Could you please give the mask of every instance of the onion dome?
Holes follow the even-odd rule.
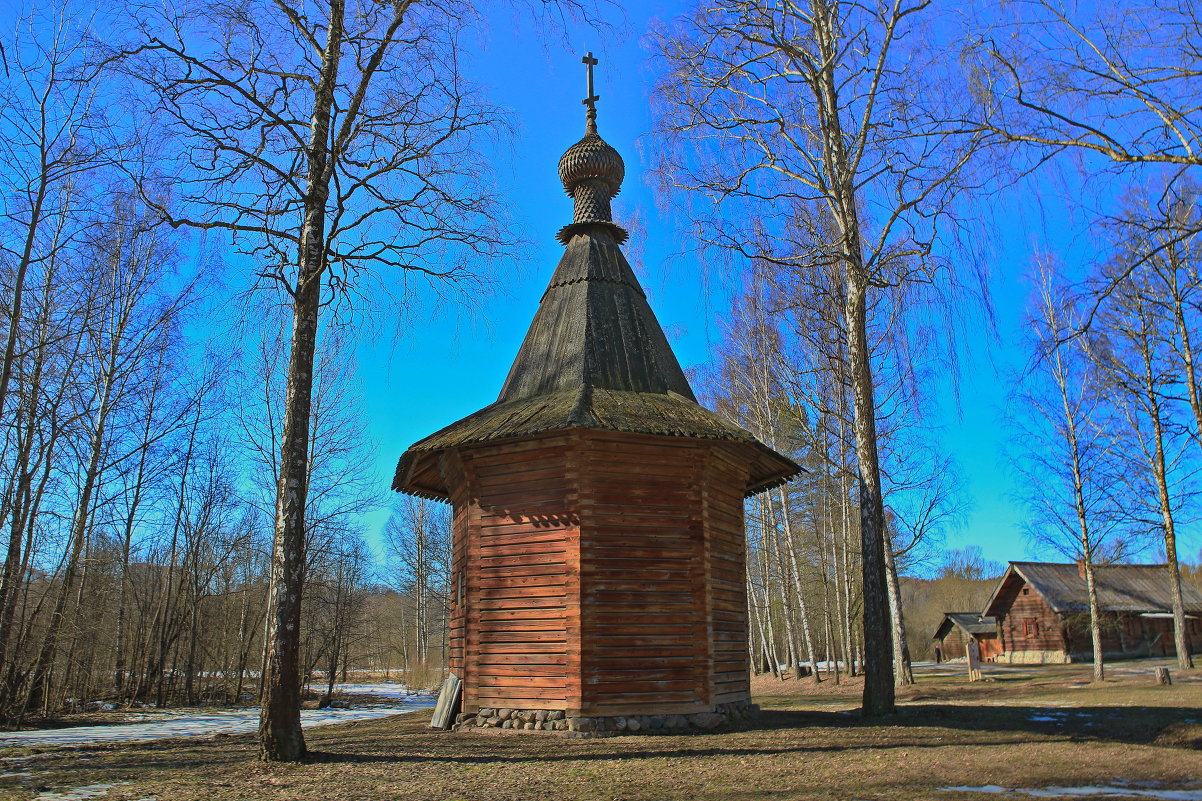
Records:
[[[576,187],[587,180],[598,180],[607,185],[611,192],[611,197],[619,194],[625,170],[623,161],[619,153],[599,136],[594,129],[586,134],[580,141],[570,147],[562,156],[558,165],[558,173],[568,195],[574,197]]]
[[[557,232],[557,239],[565,245],[587,226],[602,227],[610,230],[619,245],[628,238],[628,232],[613,222],[610,202],[620,191],[625,172],[624,162],[617,150],[602,139],[597,132],[595,104],[588,103],[586,132],[584,137],[568,149],[559,160],[558,173],[566,192],[575,202],[573,222]]]

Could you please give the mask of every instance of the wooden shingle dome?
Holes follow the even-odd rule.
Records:
[[[564,250],[496,402],[412,445],[399,460],[393,489],[454,504],[450,669],[462,678],[465,725],[574,730],[709,727],[745,710],[749,703],[743,521],[743,497],[780,484],[800,471],[793,461],[762,444],[748,431],[700,406],[620,246],[626,232],[611,221],[609,204],[625,172],[619,155],[597,135],[591,105],[588,132],[560,161],[560,173],[576,207],[575,221],[560,232]]]

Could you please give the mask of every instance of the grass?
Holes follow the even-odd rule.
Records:
[[[998,680],[970,684],[958,676],[921,676],[917,685],[901,694],[900,715],[877,725],[856,715],[858,686],[756,680],[754,690],[765,711],[755,723],[734,731],[676,736],[628,736],[594,740],[566,740],[534,733],[441,733],[428,730],[429,712],[312,730],[306,734],[312,758],[303,765],[265,765],[257,761],[252,736],[52,750],[4,750],[0,757],[29,757],[2,763],[7,771],[33,775],[0,777],[0,799],[31,799],[41,790],[112,784],[103,800],[154,798],[158,801],[308,800],[511,801],[528,798],[561,801],[792,801],[796,799],[984,799],[1000,797],[938,788],[995,784],[1010,788],[1139,783],[1146,787],[1202,788],[1202,681],[1178,682],[1169,687],[1154,687],[1150,676],[1127,675],[1101,685],[1087,684],[1088,668],[1069,666],[1002,674]]]

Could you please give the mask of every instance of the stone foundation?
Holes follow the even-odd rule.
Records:
[[[1020,650],[1006,652],[995,658],[995,662],[1009,664],[1065,664],[1070,662],[1069,656],[1062,651],[1056,650]]]
[[[718,705],[713,711],[693,713],[687,715],[673,714],[585,717],[567,716],[563,710],[521,710],[505,708],[482,708],[476,713],[459,713],[453,730],[462,731],[497,730],[550,732],[566,737],[601,737],[639,733],[680,733],[712,730],[753,716],[759,712],[759,707],[748,700]]]

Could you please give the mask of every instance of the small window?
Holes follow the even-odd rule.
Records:
[[[1035,618],[1025,618],[1023,621],[1023,635],[1028,638],[1037,637],[1039,633],[1039,629],[1038,620]]]
[[[1029,595],[1029,588],[1024,587],[1022,590],[1022,594],[1025,595]]]

